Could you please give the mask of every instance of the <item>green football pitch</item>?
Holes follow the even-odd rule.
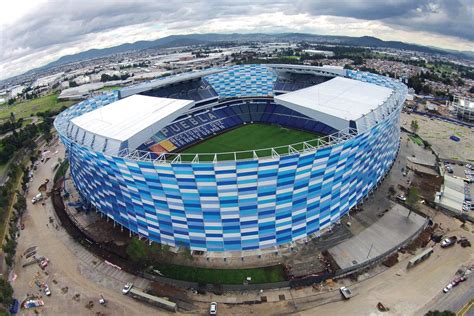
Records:
[[[251,150],[255,150],[258,156],[262,157],[271,155],[271,150],[267,149],[274,147],[285,146],[286,147],[276,148],[276,151],[281,154],[288,151],[287,145],[316,139],[322,136],[309,132],[281,127],[276,125],[258,124],[247,124],[223,133],[185,149],[182,153],[191,154],[197,154],[235,152]],[[251,152],[239,153],[235,158],[240,159],[251,158],[254,154]],[[234,154],[218,154],[218,160],[224,160],[233,159]],[[211,161],[215,155],[200,155],[201,160]],[[299,150],[302,149],[302,145],[296,145],[295,149]],[[182,158],[188,160],[192,159],[192,155]]]

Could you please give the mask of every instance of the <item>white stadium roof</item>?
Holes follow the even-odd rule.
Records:
[[[381,113],[378,109],[382,106],[392,93],[392,89],[356,80],[340,77],[339,76],[320,84],[274,97],[276,103],[284,105],[339,130],[349,127],[349,121],[356,121],[359,128],[362,123],[365,125],[367,122],[362,122],[367,115],[371,121],[377,121]]]
[[[153,89],[155,89],[188,80],[196,79],[212,74],[224,71],[224,69],[216,69],[212,68],[210,69],[202,70],[183,73],[171,76],[166,77],[162,77],[154,80],[148,81],[120,89],[120,97],[123,98],[139,93]]]
[[[123,143],[127,142],[125,148],[134,149],[139,146],[149,138],[194,105],[195,101],[153,97],[138,95],[133,95],[84,114],[71,120],[72,123],[68,129],[69,133],[79,142],[99,151],[105,151],[109,153],[116,153],[124,147]]]

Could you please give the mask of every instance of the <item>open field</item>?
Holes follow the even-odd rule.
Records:
[[[410,129],[411,120],[417,120],[419,127],[417,134],[424,140],[431,144],[432,147],[441,159],[449,159],[467,161],[474,161],[474,129],[435,119],[431,119],[420,115],[402,113],[401,118],[401,125],[407,129]],[[459,142],[452,141],[449,137],[455,135],[461,138]]]
[[[78,102],[78,101],[57,101],[58,94],[52,94],[35,99],[24,102],[16,103],[12,105],[5,105],[0,107],[0,122],[5,119],[9,118],[12,111],[15,115],[16,119],[28,117],[35,114],[39,112],[43,112],[49,110],[58,110],[65,105],[67,107]]]
[[[271,156],[271,150],[266,148],[282,146],[312,140],[321,136],[310,132],[286,128],[275,125],[259,124],[248,124],[223,133],[184,150],[183,153],[191,154],[202,153],[216,153],[251,150],[257,150],[258,156]],[[232,159],[233,154],[220,154],[218,159]],[[238,155],[238,158],[252,158],[252,153],[247,153]],[[277,149],[277,152],[282,153],[289,150],[286,147]],[[209,155],[211,161],[214,155]],[[201,158],[207,159],[205,154]],[[300,149],[296,145],[295,149]]]
[[[240,269],[216,269],[198,268],[186,266],[161,264],[157,267],[163,275],[170,278],[206,284],[242,284],[248,276],[252,278],[250,283],[255,284],[285,281],[283,267],[280,265],[260,268]]]

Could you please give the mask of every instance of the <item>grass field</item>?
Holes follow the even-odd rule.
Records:
[[[281,56],[280,58],[291,60],[298,60],[301,58],[298,56]]]
[[[183,153],[191,154],[202,153],[216,153],[240,151],[252,150],[256,150],[258,156],[271,156],[271,150],[265,148],[282,146],[296,143],[315,139],[321,136],[310,132],[303,131],[285,128],[276,125],[258,124],[247,124],[216,136],[184,150]],[[218,154],[218,160],[232,159],[233,155],[227,154]],[[241,153],[237,158],[251,158],[253,153]],[[214,155],[200,155],[201,160],[212,160]],[[287,147],[276,149],[281,154],[288,151]]]
[[[6,105],[0,106],[0,121],[10,118],[10,114],[12,111],[15,115],[16,119],[28,117],[35,114],[39,112],[43,112],[49,110],[59,110],[63,106],[69,106],[78,102],[78,101],[57,101],[58,94],[52,94],[35,99],[24,102],[18,103],[11,105]]]
[[[412,135],[409,135],[410,140],[411,140],[416,144],[423,147],[424,145],[423,141],[420,137]]]
[[[122,88],[122,86],[106,86],[108,87],[104,87],[98,90],[95,91],[107,91],[118,90]]]
[[[242,269],[210,269],[176,265],[160,264],[157,268],[165,277],[193,282],[209,284],[242,284],[247,277],[251,277],[252,279],[251,283],[255,284],[279,282],[285,280],[283,267],[280,265],[260,268]]]

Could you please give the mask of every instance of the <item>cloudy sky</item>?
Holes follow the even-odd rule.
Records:
[[[187,0],[132,1],[114,0],[75,0],[71,1],[45,0],[11,0],[2,2],[0,8],[0,80],[15,75],[55,60],[64,55],[76,53],[93,48],[102,48],[139,40],[151,40],[174,34],[218,32],[222,33],[239,32],[281,32],[294,31],[328,35],[373,36],[386,40],[396,40],[451,49],[474,51],[474,0],[468,0],[294,0],[287,1],[275,0],[232,1],[224,0],[191,1]]]

